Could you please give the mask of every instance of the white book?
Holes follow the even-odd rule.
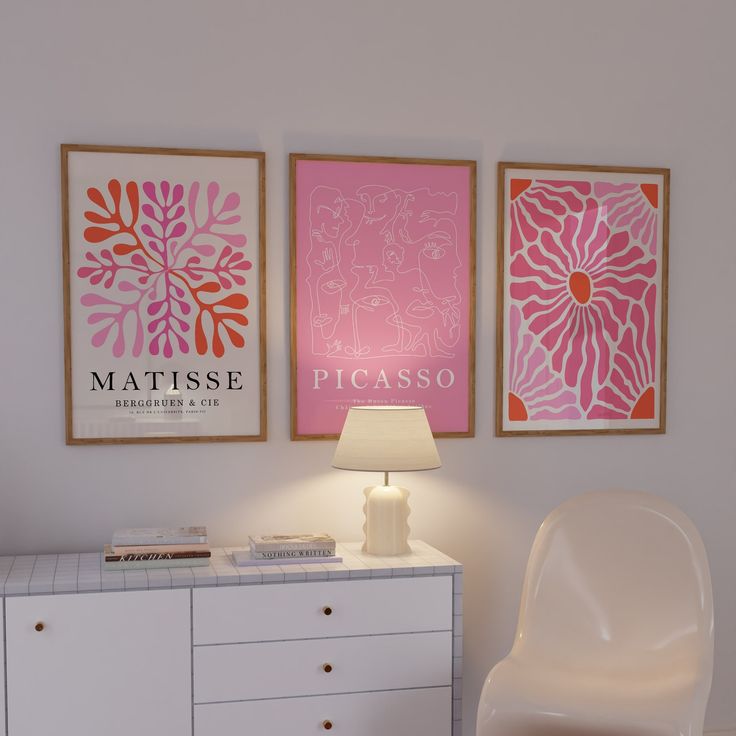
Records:
[[[163,552],[170,553],[195,553],[210,552],[210,545],[198,543],[196,544],[177,544],[155,545],[134,545],[110,546],[112,554],[119,555],[154,553],[159,554]],[[109,546],[105,545],[106,549]]]
[[[293,534],[249,536],[250,546],[253,551],[265,552],[266,551],[276,551],[335,548],[335,540],[330,535],[323,533],[319,534]]]
[[[207,531],[205,526],[192,526],[176,528],[133,528],[117,530],[113,533],[112,546],[172,545],[195,544],[202,544],[207,543]]]
[[[337,563],[341,563],[343,559],[341,556],[336,556],[310,557],[306,558],[302,557],[294,558],[295,557],[263,559],[254,558],[250,550],[237,550],[232,552],[233,563],[237,566],[254,566],[287,565],[300,564],[305,565],[314,564]]]

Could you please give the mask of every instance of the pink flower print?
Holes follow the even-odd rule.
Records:
[[[522,311],[516,306],[510,306],[510,325],[509,390],[506,407],[508,419],[512,421],[563,419],[581,419],[581,414],[576,405],[575,393],[565,387],[562,380],[549,369],[549,357],[543,348],[536,344],[533,336],[526,331],[522,332]]]
[[[625,229],[629,231],[633,239],[639,242],[648,249],[651,255],[657,255],[657,217],[659,198],[659,188],[657,184],[649,183],[638,184],[634,183],[613,184],[609,182],[595,182],[594,193],[603,207],[608,208],[607,219],[611,229]]]
[[[511,179],[510,184],[510,252],[512,256],[523,248],[524,243],[535,242],[544,228],[558,234],[561,230],[563,216],[569,213],[581,213],[585,206],[585,196],[590,194],[591,186],[589,182],[564,182],[541,180],[533,181],[529,179]]]
[[[607,210],[590,196],[581,213],[570,213],[562,217],[558,231],[546,227],[538,228],[539,237],[517,252],[510,264],[510,296],[520,306],[523,318],[528,322],[528,330],[539,339],[541,346],[549,352],[552,370],[561,375],[566,386],[578,388],[581,409],[587,412],[599,387],[605,383],[610,370],[612,346],[617,344],[628,322],[632,304],[640,301],[656,275],[656,264],[629,235],[628,231],[612,231],[607,221]]]
[[[656,288],[653,284],[648,287],[641,304],[634,304],[631,309],[630,323],[625,329],[615,352],[612,369],[607,383],[598,392],[595,403],[587,414],[587,419],[653,419],[655,415],[655,395],[656,333],[655,318]]]

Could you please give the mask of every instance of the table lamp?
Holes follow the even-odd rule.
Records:
[[[363,552],[385,556],[410,552],[408,543],[409,527],[407,522],[410,511],[408,504],[409,491],[389,484],[389,472],[426,470],[440,467],[441,463],[424,408],[415,406],[358,406],[349,409],[332,463],[334,468],[363,471],[381,471],[384,475],[384,485],[364,488],[366,500],[364,508],[365,515]]]

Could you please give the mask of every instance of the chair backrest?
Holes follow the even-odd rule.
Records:
[[[659,497],[639,492],[609,491],[585,494],[565,502],[547,517],[536,536],[528,563],[513,656],[545,661],[551,665],[621,676],[628,672],[644,675],[649,671],[677,676],[685,673],[707,679],[706,685],[709,689],[713,658],[713,619],[711,582],[705,549],[696,527],[679,509]]]

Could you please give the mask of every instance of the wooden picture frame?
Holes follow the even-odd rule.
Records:
[[[349,406],[369,404],[424,405],[435,437],[474,437],[476,170],[476,161],[292,153],[290,157],[291,323],[291,438],[297,440],[338,438]]]
[[[498,166],[498,224],[496,386],[496,436],[664,433],[666,426],[666,350],[670,169],[658,168],[500,162]]]
[[[267,434],[266,399],[265,156],[263,152],[63,144],[61,148],[62,232],[63,241],[66,444],[105,444],[245,441],[264,441]]]

